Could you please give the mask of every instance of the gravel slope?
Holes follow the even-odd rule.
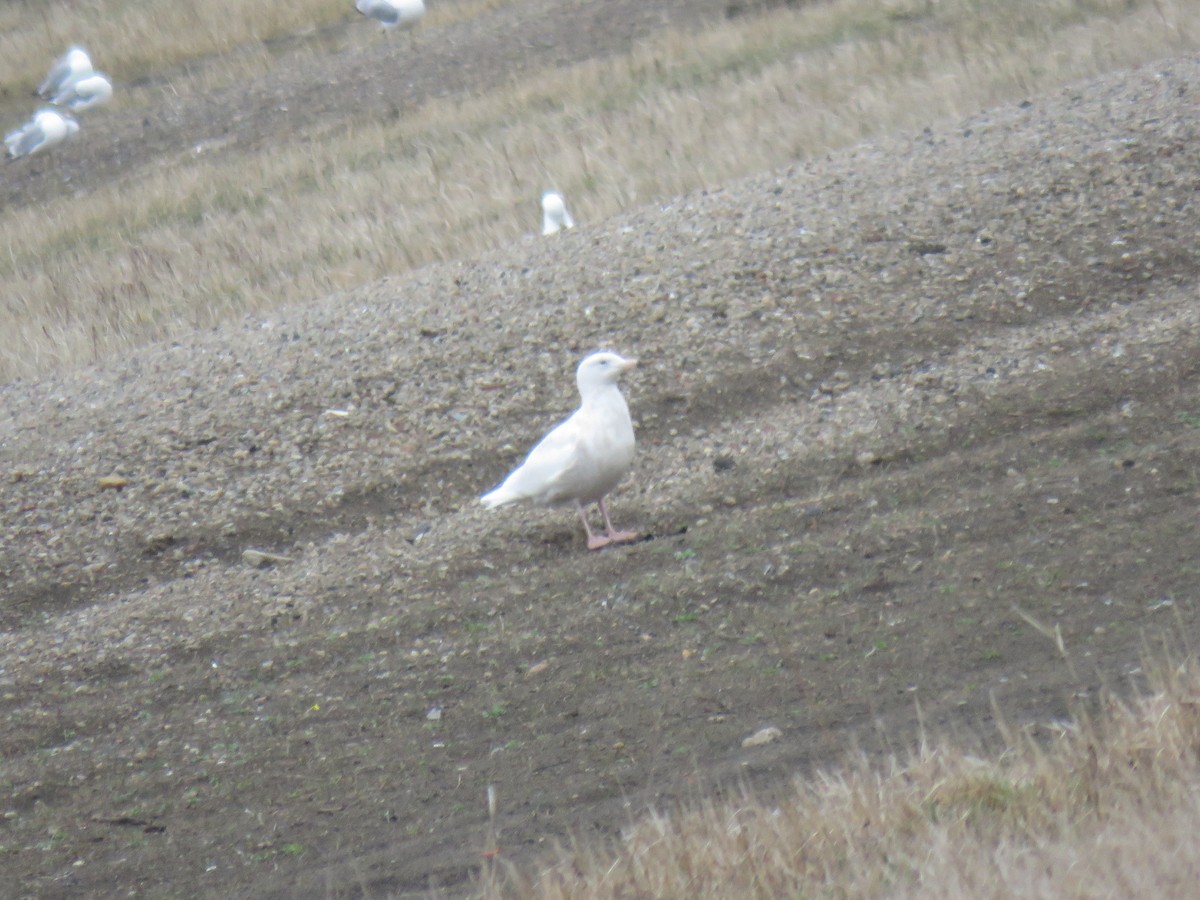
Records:
[[[818,378],[855,365],[890,373],[913,352],[896,346],[867,361],[858,346],[899,321],[920,332],[1008,333],[1015,327],[1105,310],[1112,303],[1191,283],[1195,264],[1190,165],[1193,60],[1176,60],[1155,70],[1112,76],[1017,110],[1000,110],[908,140],[882,143],[544,241],[532,238],[478,260],[427,268],[413,275],[148,350],[105,368],[5,388],[1,436],[8,477],[3,543],[8,597],[70,594],[72,606],[109,583],[142,579],[147,550],[178,543],[219,556],[241,553],[239,534],[327,533],[340,508],[374,496],[385,509],[403,485],[438,473],[444,484],[414,486],[414,520],[427,510],[458,540],[497,520],[468,503],[541,429],[573,406],[572,367],[583,352],[608,345],[639,354],[648,372],[633,385],[648,446],[638,467],[657,480],[681,464],[662,420],[689,429],[688,407],[700,407],[702,419],[764,415],[723,398],[775,390],[764,375],[789,372],[803,395]],[[838,339],[840,358],[814,361],[805,350],[813,332]],[[132,480],[122,492],[101,490],[98,479],[115,473]],[[956,365],[982,371],[997,361],[982,353]],[[22,603],[8,603],[6,625],[22,622]],[[789,408],[771,418],[813,413]]]

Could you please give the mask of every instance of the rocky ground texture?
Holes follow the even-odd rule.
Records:
[[[1200,485],[1199,60],[1179,59],[1128,72],[622,216],[153,347],[110,365],[0,388],[0,892],[7,896],[345,896],[466,891],[479,867],[498,857],[526,865],[555,838],[613,836],[641,810],[742,778],[766,792],[791,774],[834,762],[850,747],[904,752],[922,714],[927,730],[989,734],[995,710],[1035,731],[1105,686],[1123,687],[1162,634],[1185,640],[1197,627],[1196,495]],[[580,355],[602,346],[640,357],[643,365],[625,381],[640,440],[635,470],[610,501],[618,525],[642,529],[645,541],[589,554],[570,510],[482,509],[475,503],[575,401],[572,372]],[[779,736],[756,747],[741,742],[769,725]]]

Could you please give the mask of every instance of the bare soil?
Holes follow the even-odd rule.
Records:
[[[742,781],[765,793],[792,775],[837,762],[849,748],[904,753],[920,732],[992,735],[995,713],[1032,730],[1135,674],[1147,646],[1186,643],[1198,625],[1196,507],[1200,471],[1197,60],[1181,58],[1059,92],[605,221],[150,348],[114,363],[0,391],[0,895],[18,897],[173,896],[344,897],[468,892],[482,865],[531,862],[556,839],[613,837],[642,810]],[[638,429],[639,459],[610,502],[619,526],[641,528],[645,541],[588,554],[570,510],[483,510],[475,503],[575,401],[571,372],[582,354],[601,345],[642,358],[626,387]],[[73,177],[82,188],[127,166],[162,164],[217,117],[243,140],[285,139],[297,125],[259,85],[221,98],[177,137],[163,134]],[[645,28],[703,13],[703,4],[544,4],[548,45],[603,53]],[[427,33],[407,72],[455,91],[521,70],[526,55],[501,44],[447,46]],[[291,73],[315,118],[340,116],[345,78],[361,63],[332,55],[329,73]],[[3,183],[7,202],[32,202],[61,186],[44,165]],[[615,18],[593,8],[637,10],[621,39],[605,44]],[[750,749],[741,740],[771,724],[783,737]],[[262,565],[247,549],[283,557]]]

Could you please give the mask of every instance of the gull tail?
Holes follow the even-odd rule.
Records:
[[[479,502],[489,509],[514,502],[520,498],[504,483],[494,490],[486,494],[479,498]]]

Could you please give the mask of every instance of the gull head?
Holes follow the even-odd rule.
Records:
[[[586,357],[579,365],[576,375],[577,384],[580,394],[584,398],[608,385],[615,385],[620,375],[636,367],[638,360],[624,358],[614,352],[602,351]]]

